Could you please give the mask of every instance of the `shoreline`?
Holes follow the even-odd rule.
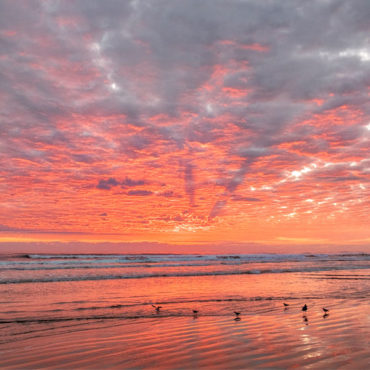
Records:
[[[333,306],[327,318],[322,315],[320,305],[304,314],[296,306],[291,309],[256,314],[250,313],[242,313],[241,320],[235,321],[232,313],[228,316],[202,316],[200,312],[196,317],[157,317],[110,321],[109,323],[100,321],[57,327],[50,326],[35,332],[30,337],[0,345],[0,366],[8,368],[108,368],[214,368],[227,369],[250,368],[291,368],[299,365],[300,368],[365,368],[370,359],[370,352],[364,340],[370,333],[366,300],[353,302],[346,300]]]

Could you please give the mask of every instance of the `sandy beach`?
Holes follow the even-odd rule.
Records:
[[[242,312],[240,321],[234,320],[234,314],[213,315],[203,316],[201,312],[196,316],[172,316],[171,307],[164,307],[161,312],[145,318],[120,320],[116,319],[101,321],[58,322],[31,333],[27,338],[26,326],[20,341],[16,335],[6,343],[0,345],[0,367],[5,368],[38,369],[43,368],[68,369],[76,368],[175,369],[215,368],[219,369],[264,368],[284,369],[289,368],[340,369],[366,369],[370,362],[369,341],[370,333],[368,306],[366,299],[353,301],[333,300],[324,302],[330,307],[329,315],[324,317],[320,300],[308,302],[308,312],[302,313],[300,302],[289,302],[289,307],[285,310],[281,302],[276,302],[273,309],[264,313]]]

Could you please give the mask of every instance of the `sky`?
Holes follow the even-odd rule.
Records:
[[[307,248],[332,251],[347,250],[370,250],[370,22],[370,2],[366,0],[221,0],[150,0],[114,1],[0,0],[0,248],[20,250],[26,246],[44,245],[43,250],[58,252],[64,245],[77,252],[80,245],[95,245],[95,250],[118,250],[128,245],[134,252],[140,246],[162,245],[164,251],[173,252],[193,247],[242,245],[240,250],[267,251],[273,245],[290,252]]]

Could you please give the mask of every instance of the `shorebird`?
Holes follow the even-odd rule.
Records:
[[[193,310],[193,314],[196,315],[198,314],[198,310]]]
[[[329,311],[329,309],[323,308],[321,309],[323,310],[325,314]]]
[[[234,314],[237,316],[233,319],[236,321],[240,321],[242,319],[238,316],[242,313],[238,312],[235,312],[234,310]]]
[[[284,303],[283,302],[284,307],[288,307],[289,305],[290,304]]]
[[[156,306],[152,304],[152,308],[153,306],[158,314],[159,313],[161,308],[163,307],[161,306]]]
[[[306,304],[302,307],[302,311],[307,311],[308,308]]]

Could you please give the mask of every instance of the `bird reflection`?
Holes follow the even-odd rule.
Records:
[[[306,315],[301,316],[303,317],[303,321],[307,326],[308,324],[308,319]]]
[[[323,317],[324,319],[329,316],[329,309],[325,308],[322,308],[322,309],[324,313]]]

